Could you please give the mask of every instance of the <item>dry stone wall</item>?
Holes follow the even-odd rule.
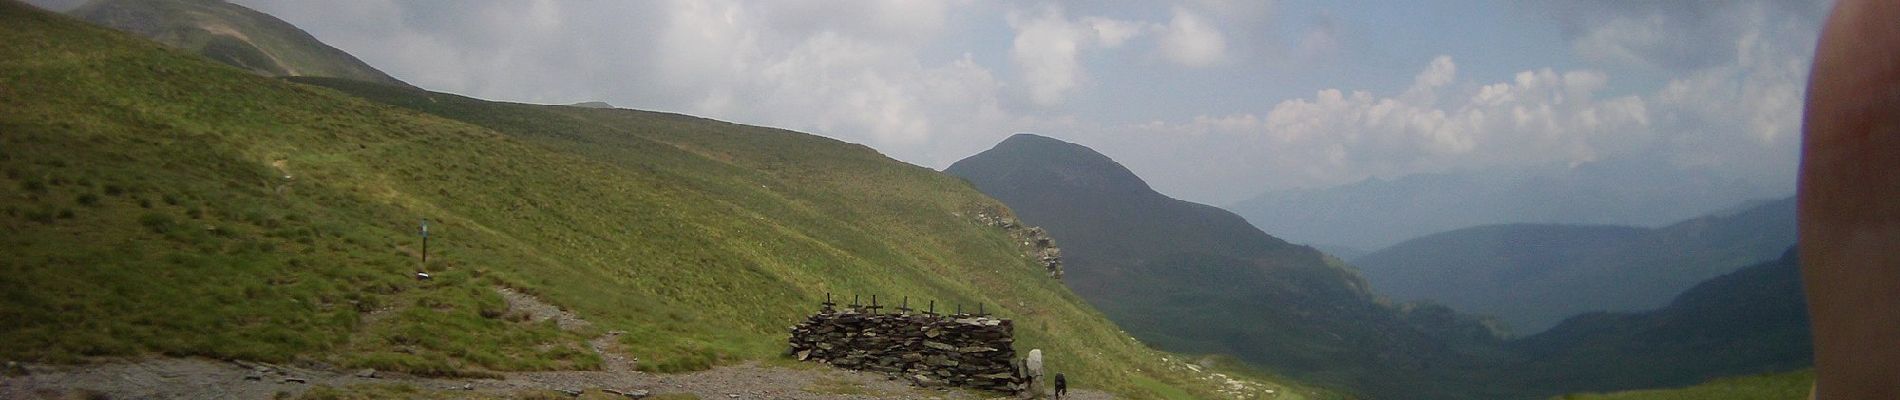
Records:
[[[822,309],[791,329],[790,353],[801,361],[825,362],[841,368],[882,372],[907,379],[920,386],[956,386],[1010,393],[1020,392],[1024,387],[1020,371],[1014,361],[1013,326],[1010,320],[980,314],[961,314],[940,315],[932,312],[914,313],[910,309],[900,308],[898,313],[881,313],[878,306],[847,306],[841,308],[827,301]]]

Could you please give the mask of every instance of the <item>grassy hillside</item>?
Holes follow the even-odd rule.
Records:
[[[1684,290],[1700,282],[1751,264],[1772,259],[1795,240],[1794,201],[1793,197],[1762,203],[1737,211],[1700,217],[1656,229],[1610,226],[1519,224],[1481,226],[1423,236],[1353,260],[1378,292],[1405,301],[1430,300],[1470,313],[1493,315],[1520,334],[1535,334],[1575,314],[1596,311],[1635,311],[1659,307]]]
[[[302,30],[272,16],[220,0],[94,0],[69,12],[84,20],[144,37],[266,76],[311,76],[343,78],[399,85],[404,83],[368,65],[349,54],[321,42]]]
[[[1258,230],[1234,214],[1212,207],[1170,198],[1156,192],[1120,164],[1082,145],[1021,133],[988,150],[955,163],[945,171],[971,180],[977,187],[1014,208],[1027,224],[1044,226],[1064,248],[1067,283],[1140,338],[1172,351],[1233,354],[1244,361],[1296,377],[1338,384],[1378,398],[1461,398],[1470,394],[1437,384],[1428,376],[1441,367],[1462,365],[1470,357],[1487,357],[1496,341],[1483,326],[1440,307],[1393,308],[1376,302],[1356,273],[1312,248],[1290,244]]]
[[[660,113],[495,103],[399,88],[328,83],[384,102],[448,104],[420,111],[368,101],[336,90],[251,75],[152,43],[10,2],[0,3],[0,165],[6,178],[0,202],[0,276],[0,359],[78,363],[96,356],[170,355],[275,361],[309,361],[438,375],[481,375],[492,371],[596,368],[601,361],[582,343],[598,331],[615,330],[643,369],[672,372],[739,360],[780,358],[786,328],[812,310],[826,292],[975,305],[1017,321],[1019,348],[1042,348],[1072,382],[1137,398],[1218,397],[1219,383],[1141,346],[1032,264],[1006,235],[969,217],[974,210],[1006,210],[958,179],[885,158],[870,149],[804,134]],[[593,321],[592,331],[572,332],[518,318],[494,289],[512,286]],[[422,266],[416,222],[431,220],[430,262]],[[423,283],[409,277],[420,268],[437,277]],[[1278,387],[1283,394],[1313,393],[1310,389]]]
[[[1719,379],[1693,386],[1680,388],[1639,390],[1598,394],[1573,394],[1553,398],[1553,400],[1798,400],[1807,399],[1815,377],[1810,369],[1801,371]]]

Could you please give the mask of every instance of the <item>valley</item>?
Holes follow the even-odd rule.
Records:
[[[1753,205],[1744,209],[1699,217],[1652,229],[1631,227],[1548,224],[1485,225],[1422,236],[1351,260],[1378,292],[1401,301],[1433,301],[1463,312],[1498,317],[1516,336],[1534,335],[1575,314],[1602,311],[1641,311],[1661,307],[1679,293],[1700,282],[1760,261],[1771,260],[1795,242],[1795,205],[1792,196]]]
[[[1516,225],[1474,228],[1416,240],[1359,258],[1367,275],[1383,278],[1370,284],[1358,268],[1309,247],[1291,244],[1258,230],[1230,212],[1160,195],[1120,164],[1084,146],[1038,135],[1020,134],[946,169],[1013,208],[1026,223],[1043,226],[1063,244],[1069,285],[1137,337],[1171,351],[1226,354],[1277,373],[1337,387],[1371,398],[1537,398],[1581,391],[1687,385],[1722,376],[1787,371],[1811,364],[1805,309],[1793,253],[1793,200],[1786,199],[1654,230],[1618,227]],[[1531,297],[1481,301],[1476,304],[1537,305],[1536,299],[1585,308],[1552,311],[1558,327],[1512,338],[1501,323],[1463,313],[1465,303],[1451,301],[1452,308],[1416,300],[1429,295],[1494,296],[1518,293]],[[1513,274],[1549,280],[1544,286],[1507,290],[1479,285]],[[1436,292],[1396,291],[1409,296],[1396,303],[1381,297],[1379,282],[1436,286]],[[1591,314],[1593,301],[1643,301],[1658,295],[1662,301]],[[1567,271],[1562,265],[1601,265],[1596,280],[1577,277],[1593,270]],[[1657,295],[1603,289],[1652,290]]]
[[[848,29],[808,5],[728,4],[675,11],[672,3],[622,3],[596,15],[562,14],[577,3],[535,3],[527,13],[432,8],[411,3],[332,4],[207,0],[0,0],[0,232],[0,398],[1015,399],[1025,373],[1064,377],[1073,399],[1525,399],[1778,398],[1806,392],[1816,362],[1796,238],[1796,198],[1719,170],[1711,154],[1669,159],[1632,151],[1573,154],[1461,162],[1402,158],[1400,151],[1474,151],[1446,125],[1430,123],[1433,142],[1394,141],[1368,153],[1333,145],[1326,160],[1252,176],[1276,188],[1223,208],[1163,194],[1182,169],[1283,168],[1332,136],[1290,133],[1381,119],[1398,104],[1454,104],[1453,88],[1490,102],[1459,113],[1525,99],[1584,101],[1604,84],[1593,72],[1561,74],[1563,93],[1498,94],[1555,74],[1524,72],[1498,85],[1448,84],[1457,68],[1443,55],[1402,94],[1352,118],[1298,119],[1295,114],[1374,99],[1368,92],[1318,91],[1321,101],[1283,100],[1262,116],[1193,117],[1216,128],[1177,129],[1161,119],[1129,127],[1075,118],[1124,99],[1090,93],[1164,66],[1214,72],[1243,65],[1170,47],[1240,20],[1195,20],[1204,4],[1172,5],[1170,21],[1137,24],[1064,8],[963,10],[964,15]],[[953,36],[952,47],[993,40],[1020,71],[983,69],[1000,56],[975,51],[946,66],[926,66],[938,37],[906,28],[1009,28],[1015,40]],[[651,27],[526,51],[485,53],[455,46],[535,44],[568,27],[635,18]],[[1198,154],[1163,145],[1130,155],[1131,144],[1160,131],[1187,143],[1227,140],[1281,152],[1269,155]],[[568,67],[603,68],[658,54],[657,67],[609,69],[538,87]],[[1574,109],[1600,138],[1623,107]],[[861,21],[933,11],[908,3],[866,6]],[[1138,68],[1052,77],[1067,64],[1053,57]],[[425,30],[469,17],[499,25],[439,37]],[[357,47],[365,36],[388,41],[359,57],[324,42],[339,33]],[[1150,56],[1074,55],[1126,46],[1162,46]],[[838,305],[857,309],[836,323],[800,323]],[[527,59],[560,66],[522,75],[501,66]],[[646,38],[726,43],[638,48]],[[489,96],[506,87],[535,87],[536,95]],[[861,313],[943,313],[951,318],[857,315]],[[418,65],[457,63],[440,74],[418,74]],[[1470,114],[1471,130],[1504,126]],[[803,43],[773,35],[817,30]],[[1069,53],[1019,48],[1068,43]],[[1263,50],[1236,39],[1232,54]],[[974,334],[941,324],[982,324]]]

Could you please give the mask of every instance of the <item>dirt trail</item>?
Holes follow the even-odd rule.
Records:
[[[557,324],[561,329],[571,331],[578,330],[592,326],[592,324],[572,313],[542,301],[536,297],[505,287],[494,288],[507,302],[511,310],[525,312],[530,316],[530,320],[537,323],[551,319],[555,319]]]
[[[294,396],[319,386],[342,388],[354,385],[407,385],[425,391],[467,391],[489,396],[509,396],[536,389],[561,391],[610,390],[622,392],[645,390],[652,394],[691,393],[702,399],[972,399],[1003,398],[965,391],[947,391],[916,388],[900,380],[891,380],[880,374],[822,368],[784,368],[750,364],[720,367],[695,373],[672,375],[651,374],[634,371],[562,371],[505,373],[502,379],[427,378],[384,372],[358,375],[364,371],[345,371],[188,358],[157,358],[141,360],[109,362],[78,366],[27,365],[28,375],[0,378],[0,399],[81,398],[96,394],[113,399],[266,399],[282,393]],[[1106,393],[1076,389],[1069,398],[1084,400],[1111,399]]]
[[[265,399],[284,394],[295,396],[319,386],[342,388],[357,385],[406,385],[425,391],[459,391],[488,396],[508,397],[532,390],[578,391],[611,390],[624,393],[642,389],[652,394],[689,393],[703,399],[967,399],[1006,398],[960,390],[952,391],[918,388],[880,374],[819,367],[795,368],[765,366],[755,363],[719,367],[695,373],[666,375],[640,372],[634,368],[638,360],[625,355],[618,347],[618,331],[609,331],[587,342],[604,360],[601,371],[506,372],[498,379],[431,378],[373,370],[346,371],[322,366],[296,366],[190,358],[159,358],[103,361],[79,366],[24,365],[25,375],[0,377],[0,399],[39,399],[89,398],[92,394],[114,399]],[[579,330],[592,327],[587,321],[526,294],[504,288],[496,289],[514,310],[525,312],[536,322],[554,318],[562,329]],[[1113,398],[1104,392],[1076,390],[1066,399],[1097,400]]]
[[[577,331],[593,325],[572,313],[510,288],[500,287],[495,289],[507,302],[511,310],[524,312],[529,315],[530,320],[538,323],[552,318],[562,330]],[[608,331],[588,341],[588,347],[602,358],[602,369],[607,372],[625,372],[634,371],[637,359],[627,356],[618,347],[618,337],[624,332],[616,331]]]

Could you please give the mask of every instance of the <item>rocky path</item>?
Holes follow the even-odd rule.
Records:
[[[666,394],[683,393],[702,399],[973,399],[994,398],[977,392],[922,389],[880,374],[819,367],[776,367],[750,363],[685,374],[649,374],[635,370],[636,360],[618,349],[618,332],[610,331],[587,342],[603,358],[602,371],[574,371],[507,372],[498,379],[433,378],[370,370],[339,370],[318,365],[296,366],[190,358],[157,358],[101,361],[80,366],[24,365],[8,366],[9,373],[0,378],[0,399],[261,399],[298,396],[320,386],[343,389],[390,385],[415,389],[420,394],[438,398],[484,397],[511,398],[538,391]],[[527,312],[534,321],[553,319],[565,330],[589,329],[589,322],[531,296],[510,289],[497,288],[513,310]],[[1066,397],[1081,400],[1111,399],[1107,393],[1079,390]]]
[[[562,371],[505,373],[502,379],[427,378],[373,371],[343,371],[264,364],[231,362],[192,358],[155,358],[69,366],[26,365],[27,375],[0,377],[0,399],[29,399],[106,398],[113,399],[263,399],[286,395],[294,397],[317,387],[344,388],[361,385],[397,385],[448,397],[511,397],[538,390],[622,393],[641,391],[648,394],[689,393],[701,399],[973,399],[998,398],[973,392],[921,389],[879,374],[823,368],[786,368],[750,364],[720,367],[695,373],[671,375],[650,374],[633,371]],[[1113,398],[1102,392],[1079,390],[1064,398],[1093,400]]]

